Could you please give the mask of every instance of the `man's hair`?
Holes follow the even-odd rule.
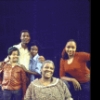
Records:
[[[15,47],[11,46],[13,47],[9,47],[8,50],[8,55],[11,55],[13,51],[18,51],[18,55],[20,55],[19,50]]]
[[[29,34],[31,33],[27,30],[21,30],[20,35],[20,37],[23,32],[28,32]]]

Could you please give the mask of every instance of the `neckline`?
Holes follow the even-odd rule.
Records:
[[[67,61],[67,64],[70,65],[74,62],[74,57],[73,57],[71,62],[68,62],[69,58]]]

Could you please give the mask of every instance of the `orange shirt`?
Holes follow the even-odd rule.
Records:
[[[61,58],[60,63],[60,77],[66,76],[66,73],[70,74],[73,78],[77,79],[80,83],[88,82],[90,79],[90,71],[86,64],[86,62],[90,60],[90,53],[82,52],[76,52],[72,63],[70,64],[67,63],[67,60],[65,60]]]
[[[22,88],[23,92],[23,96],[25,94],[26,90],[26,74],[24,70],[18,65],[16,65],[12,68],[11,64],[5,64],[4,67],[3,65],[1,69],[0,67],[0,73],[3,72],[2,89],[3,88],[4,89],[13,90],[17,90],[21,88]]]

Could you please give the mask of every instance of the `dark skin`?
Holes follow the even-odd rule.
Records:
[[[26,69],[25,66],[20,64],[20,67],[22,67],[26,73],[31,74],[38,76],[39,76],[39,74],[35,72],[33,72],[29,70]],[[0,67],[1,69],[2,65],[6,64],[6,62],[1,61],[0,63]]]
[[[23,65],[19,66],[22,67],[26,73],[32,74],[38,76],[39,74],[35,72],[25,69],[27,68]]]

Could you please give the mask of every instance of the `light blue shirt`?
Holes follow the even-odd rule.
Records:
[[[43,64],[39,61],[38,57],[39,59],[39,55],[37,54],[32,58],[30,59],[29,68],[30,71],[33,71],[39,73],[37,74],[41,74],[41,70],[40,72],[42,65]],[[35,79],[35,75],[30,75],[30,81],[33,81]]]

